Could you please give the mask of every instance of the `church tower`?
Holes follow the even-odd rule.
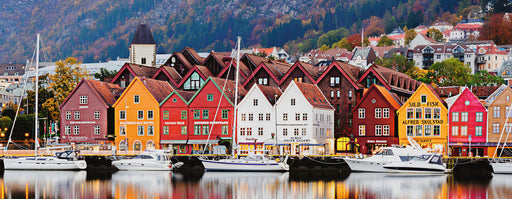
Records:
[[[145,24],[139,24],[136,30],[134,35],[129,49],[130,53],[129,57],[130,63],[148,66],[151,67],[156,67],[155,60],[156,62],[156,44],[154,40],[150,28]]]

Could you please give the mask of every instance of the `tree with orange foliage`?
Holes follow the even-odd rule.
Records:
[[[382,19],[378,17],[374,16],[371,16],[369,19],[363,20],[362,24],[363,24],[365,35],[370,36],[379,36],[384,33],[385,27],[383,22],[382,24]]]
[[[361,34],[357,33],[355,34],[354,34],[348,37],[347,39],[350,44],[352,49],[357,46],[361,46],[362,42],[361,44]]]
[[[512,17],[501,14],[493,14],[489,19],[484,25],[480,33],[480,40],[492,40],[498,45],[512,44]]]

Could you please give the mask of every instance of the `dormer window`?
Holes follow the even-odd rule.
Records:
[[[264,77],[260,78],[258,78],[258,84],[261,85],[266,85],[264,86],[268,85],[268,78]]]

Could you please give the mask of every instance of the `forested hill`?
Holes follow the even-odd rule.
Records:
[[[146,22],[152,28],[154,37],[158,45],[158,53],[171,53],[188,46],[200,51],[214,50],[219,52],[233,48],[236,36],[243,37],[243,47],[258,46],[264,47],[283,46],[292,52],[309,50],[318,46],[311,44],[311,38],[317,38],[323,33],[343,27],[355,34],[362,27],[371,27],[375,23],[384,24],[367,33],[375,35],[390,31],[396,27],[414,27],[420,24],[429,24],[439,19],[450,20],[464,12],[465,8],[478,4],[480,0],[291,0],[280,1],[266,0],[255,1],[251,0],[127,0],[123,1],[101,0],[3,0],[0,11],[0,63],[14,62],[21,63],[32,56],[37,33],[41,33],[43,52],[53,61],[72,56],[84,62],[104,61],[118,57],[128,57],[128,48],[130,39],[137,24]]]

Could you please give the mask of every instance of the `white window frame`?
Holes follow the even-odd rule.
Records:
[[[80,102],[78,103],[83,104],[88,104],[88,96],[86,95],[81,95],[80,94],[79,99]]]
[[[100,111],[94,111],[94,119],[99,120],[100,118]]]
[[[94,128],[94,134],[96,135],[100,135],[101,133],[100,125],[95,125]]]

